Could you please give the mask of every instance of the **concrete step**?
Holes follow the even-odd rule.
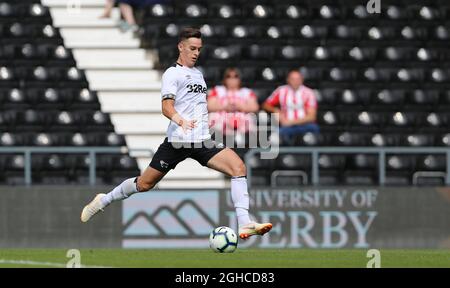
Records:
[[[78,67],[84,69],[98,69],[113,70],[117,69],[128,70],[148,70],[153,68],[153,63],[146,59],[146,54],[144,50],[140,49],[111,49],[107,50],[91,49],[74,49],[73,52]]]
[[[102,27],[98,28],[60,28],[61,33],[65,40],[74,39],[83,39],[94,40],[94,39],[106,41],[110,39],[120,40],[124,41],[131,40],[136,40],[132,33],[122,33],[118,28],[112,27]]]
[[[137,157],[131,153],[130,152],[130,156],[135,157],[137,161],[139,169],[140,169],[141,173],[143,173],[150,163],[152,158],[150,157]]]
[[[117,61],[140,61],[143,59],[148,59],[148,54],[146,50],[142,49],[111,49],[107,50],[99,49],[85,49],[80,48],[76,49],[73,49],[73,53],[82,60],[85,60],[82,58],[90,58],[89,60],[107,59]]]
[[[90,29],[82,28],[61,28],[60,31],[66,46],[70,48],[96,48],[100,49],[123,48],[139,48],[140,44],[139,39],[135,38],[132,32],[122,33],[119,29],[106,27],[104,28],[94,28]]]
[[[115,39],[111,39],[107,41],[103,41],[94,39],[95,40],[87,39],[69,39],[65,41],[65,46],[71,48],[82,48],[105,49],[128,48],[139,48],[140,44],[139,40],[130,40],[124,41]]]
[[[160,145],[164,140],[166,136],[164,132],[160,134],[150,135],[125,135],[127,146],[129,150],[132,157],[136,157],[138,164],[139,168],[143,171],[147,168],[154,154],[157,150]],[[151,154],[150,155],[140,149],[150,150]]]
[[[116,90],[123,91],[130,90],[128,91],[151,90],[159,90],[161,85],[159,82],[159,72],[150,70],[140,70],[136,71],[130,70],[86,70],[86,76],[89,82],[91,89],[100,91],[105,90],[112,91]]]
[[[120,114],[111,114],[111,120],[115,127],[117,133],[126,134],[136,134],[159,135],[164,134],[170,121],[160,113],[134,114],[136,113],[122,113]]]
[[[125,84],[119,83],[113,83],[109,84],[103,83],[93,83],[95,84],[90,83],[90,88],[93,90],[107,92],[120,92],[124,93],[133,92],[159,92],[161,88],[161,84],[152,82],[142,82],[140,83]]]
[[[102,106],[102,110],[105,112],[114,113],[149,112],[161,113],[161,97],[159,91],[149,92],[125,92],[127,91],[119,92],[106,92],[102,91],[98,93],[99,100]]]
[[[163,142],[166,136],[166,133],[159,133],[161,134],[147,135],[127,135],[125,136],[127,143],[128,147],[131,149],[151,149],[154,153],[158,149],[159,145]]]
[[[103,8],[90,8],[82,7],[79,14],[76,10],[67,9],[66,7],[55,8],[51,8],[50,12],[52,16],[53,22],[56,27],[68,28],[69,27],[76,28],[87,27],[92,28],[117,27],[120,19],[120,11],[116,8],[112,9],[111,18],[104,18],[100,19],[99,17],[103,12]]]
[[[95,7],[100,8],[105,6],[106,0],[41,0],[42,4],[49,7],[61,7],[59,8],[67,7],[74,10],[78,8],[79,7],[83,8],[86,7]]]
[[[113,82],[119,81],[126,82],[124,81],[131,82],[159,82],[160,78],[160,73],[155,70],[143,70],[145,71],[137,70],[110,70],[106,71],[104,70],[100,70],[90,69],[87,74],[87,77],[89,77],[89,80],[96,81],[115,81]]]
[[[84,6],[82,5],[79,12],[75,8],[73,9],[69,8],[69,9],[65,6],[56,6],[50,7],[50,11],[52,14],[52,18],[68,18],[91,19],[95,19],[104,20],[111,19],[115,20],[116,19],[120,19],[121,15],[120,10],[116,7],[112,9],[110,18],[104,18],[100,19],[99,17],[104,14],[104,6]],[[103,2],[106,3],[106,0]]]
[[[118,20],[112,19],[98,19],[94,18],[76,17],[69,18],[59,17],[53,17],[54,26],[62,28],[82,28],[80,27],[87,28],[107,28],[118,27]]]

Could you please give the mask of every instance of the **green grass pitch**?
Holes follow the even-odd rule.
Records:
[[[328,267],[332,268],[343,267],[365,268],[370,259],[366,257],[367,250],[318,250],[296,249],[238,249],[234,253],[226,254],[215,253],[208,249],[186,249],[180,250],[160,249],[81,249],[81,265],[88,267],[98,266],[105,267],[133,267],[166,268],[193,268],[198,267],[205,268],[275,268]],[[67,250],[59,249],[2,249],[0,253],[0,268],[9,267],[64,267],[70,259],[66,257]],[[381,250],[381,268],[396,267],[445,267],[450,268],[450,249],[445,250]]]

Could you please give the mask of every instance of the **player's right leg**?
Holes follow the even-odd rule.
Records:
[[[81,215],[81,221],[86,222],[99,212],[104,210],[108,205],[115,201],[119,201],[127,198],[133,194],[139,192],[143,192],[151,190],[164,176],[168,172],[163,172],[159,171],[154,168],[149,166],[144,172],[141,176],[131,178],[127,179],[120,184],[107,194],[97,194],[93,200],[83,208]]]
[[[263,235],[270,231],[273,225],[270,223],[258,223],[250,219],[249,212],[249,198],[247,181],[246,176],[246,168],[244,163],[240,157],[232,150],[228,148],[225,148],[208,160],[206,166],[213,169],[229,175],[231,178],[231,199],[235,206],[239,229],[239,237],[242,239],[246,239],[254,235]],[[206,155],[211,154],[212,149],[202,152]],[[200,158],[202,164],[204,159]]]

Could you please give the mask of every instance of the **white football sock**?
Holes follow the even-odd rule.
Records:
[[[232,177],[231,182],[231,197],[234,204],[238,221],[238,226],[241,227],[251,222],[249,215],[249,197],[246,177]]]
[[[105,196],[101,199],[102,204],[104,205],[103,207],[107,206],[114,201],[122,200],[126,198],[127,198],[133,194],[138,192],[136,186],[136,182],[137,177],[132,177],[134,178],[129,178],[124,181]]]

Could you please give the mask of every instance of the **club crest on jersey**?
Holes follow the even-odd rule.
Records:
[[[161,167],[166,169],[167,167],[168,169],[169,164],[165,162],[162,160],[160,160],[160,163]]]

